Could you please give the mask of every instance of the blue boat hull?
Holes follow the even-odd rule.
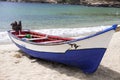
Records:
[[[72,66],[73,66],[80,68],[84,73],[92,73],[96,71],[99,65],[106,50],[106,48],[98,48],[86,49],[72,50],[68,50],[64,53],[60,53],[44,52],[40,52],[31,50],[19,45],[20,44],[16,44],[22,51],[29,55],[34,57],[43,59],[51,61],[58,62]]]

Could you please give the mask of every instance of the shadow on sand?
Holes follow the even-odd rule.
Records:
[[[120,72],[117,72],[107,67],[105,67],[102,65],[100,65],[96,72],[92,74],[85,74],[78,68],[73,67],[69,66],[59,63],[48,61],[40,59],[37,59],[24,54],[22,51],[18,51],[20,52],[24,55],[28,57],[28,58],[32,60],[33,59],[35,60],[30,63],[36,63],[36,62],[41,65],[42,65],[47,68],[54,70],[60,73],[61,74],[65,74],[65,75],[74,77],[81,80],[120,80]]]
[[[81,80],[81,79],[86,80],[120,80],[120,73],[108,68],[109,67],[105,67],[102,65],[100,65],[96,72],[92,74],[85,74],[78,68],[73,67],[58,63],[54,62],[47,61],[40,59],[36,59],[35,63],[36,62],[39,63],[39,64],[51,69],[54,70],[58,71],[60,74],[66,74],[64,75],[71,76],[77,78]]]

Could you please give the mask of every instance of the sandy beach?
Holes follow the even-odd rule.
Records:
[[[106,52],[99,67],[95,73],[93,74],[84,74],[80,69],[73,67],[68,66],[61,64],[47,61],[39,59],[36,59],[30,58],[17,48],[13,43],[9,44],[0,45],[0,80],[120,80],[120,32],[118,32],[114,34]]]

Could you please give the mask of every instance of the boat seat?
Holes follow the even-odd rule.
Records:
[[[54,41],[50,41],[40,42],[40,44],[44,44],[55,43],[63,42],[65,40],[52,40]]]
[[[17,37],[22,38],[25,40],[25,39],[28,40],[38,40],[47,39],[48,37],[48,35],[44,36],[30,35],[35,38],[25,38],[26,35],[20,34],[22,35],[16,35]]]
[[[41,37],[43,38],[34,38],[26,39],[30,41],[36,40],[40,40],[47,39],[46,37]]]
[[[47,35],[44,37],[33,38],[21,38],[24,40],[32,41],[37,40],[41,40],[48,39],[48,35]]]

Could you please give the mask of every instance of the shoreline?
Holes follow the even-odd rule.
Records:
[[[91,74],[84,74],[80,69],[73,67],[64,65],[59,63],[51,62],[40,59],[39,59],[30,58],[27,56],[16,47],[13,43],[9,44],[4,44],[0,45],[0,64],[2,64],[0,67],[0,80],[42,80],[40,79],[45,80],[120,80],[120,53],[119,55],[120,50],[120,46],[119,41],[120,43],[120,36],[119,38],[120,32],[118,32],[114,34],[106,52],[99,67],[95,73]]]

